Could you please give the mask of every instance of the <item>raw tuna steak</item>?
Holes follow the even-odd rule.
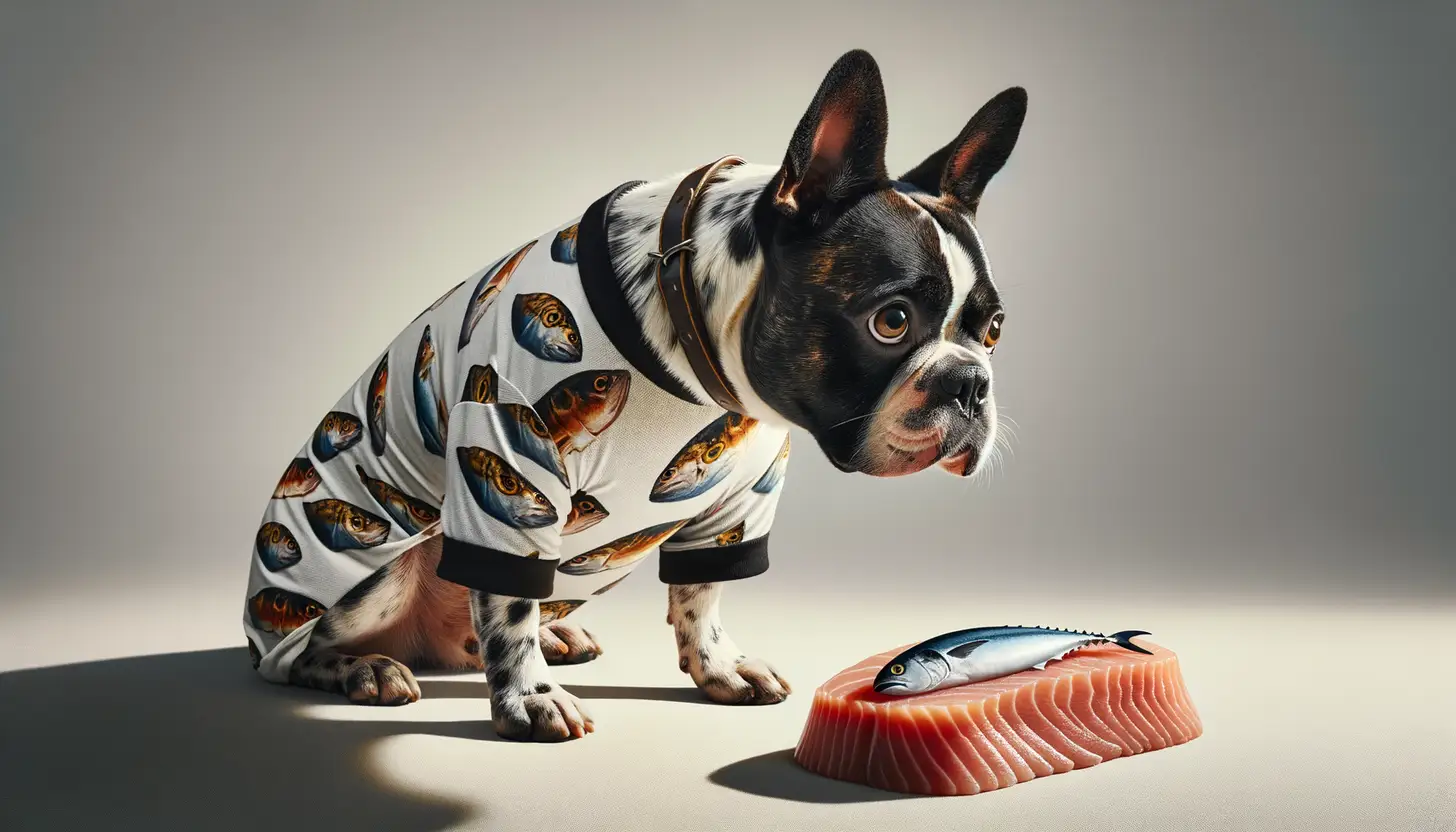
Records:
[[[936,795],[968,795],[1001,788],[1039,777],[1091,766],[1106,760],[1184,743],[1202,734],[1202,723],[1190,699],[1174,652],[1138,639],[1153,655],[1142,655],[1111,645],[1090,646],[1037,670],[911,696],[892,697],[873,692],[872,678],[905,647],[874,655],[836,675],[817,689],[794,758],[805,769],[826,776],[896,792]]]

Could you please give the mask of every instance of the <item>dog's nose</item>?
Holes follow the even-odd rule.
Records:
[[[983,407],[989,395],[990,383],[990,376],[987,370],[978,363],[967,363],[942,374],[939,381],[941,390],[947,397],[949,401],[954,401],[964,414],[970,416],[978,414]]]

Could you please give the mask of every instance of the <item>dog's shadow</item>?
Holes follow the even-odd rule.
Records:
[[[488,701],[482,701],[480,721],[324,720],[301,713],[310,706],[340,703],[336,695],[267,683],[253,671],[245,648],[232,648],[131,658],[2,673],[0,677],[0,825],[4,830],[57,829],[205,829],[209,830],[330,829],[360,823],[373,830],[440,830],[482,818],[482,808],[399,790],[373,778],[365,752],[375,741],[407,733],[500,742],[488,719]],[[642,688],[578,685],[569,688],[583,698],[632,698],[690,702],[703,700],[694,688]],[[461,679],[421,680],[426,697],[482,698],[485,685]]]

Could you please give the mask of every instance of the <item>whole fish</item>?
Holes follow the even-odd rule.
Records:
[[[327,610],[323,605],[309,597],[275,587],[265,587],[247,601],[247,609],[252,625],[260,630],[286,636],[309,621],[322,615]]]
[[[274,499],[282,499],[305,496],[315,490],[321,482],[321,477],[313,463],[306,457],[296,457],[286,468],[272,495]]]
[[[649,500],[653,502],[673,502],[690,499],[706,492],[728,475],[739,457],[738,451],[757,423],[754,418],[731,412],[720,417],[692,437],[661,472],[649,493]]]
[[[438,391],[435,377],[436,355],[430,325],[425,325],[417,352],[413,385],[417,421],[423,442],[427,450],[438,456],[444,456],[445,434],[448,417],[444,402]]]
[[[498,375],[492,365],[473,365],[468,372],[466,380],[462,390],[460,400],[484,404],[496,402],[498,397]]]
[[[532,408],[522,404],[509,403],[493,405],[503,411],[502,427],[506,440],[514,451],[553,473],[564,486],[569,486],[566,468],[549,430]]]
[[[544,292],[518,294],[512,306],[512,328],[516,340],[523,349],[543,360],[567,363],[579,362],[583,356],[580,333],[575,319],[569,308],[555,296]]]
[[[356,471],[366,489],[379,504],[409,536],[417,535],[436,522],[440,520],[441,514],[440,510],[426,502],[410,496],[386,481],[369,476],[362,467],[356,465]]]
[[[563,535],[575,534],[589,529],[608,517],[610,513],[596,497],[579,490],[572,497],[572,507],[562,532]]]
[[[490,516],[509,526],[519,529],[534,529],[552,525],[558,520],[558,514],[550,502],[533,484],[496,454],[480,447],[459,447],[456,452],[463,477],[476,503]]]
[[[456,349],[463,349],[469,342],[475,328],[512,274],[536,243],[532,240],[496,262],[485,272],[477,283],[467,304]]]
[[[553,240],[550,251],[552,260],[559,263],[568,264],[575,264],[577,260],[577,247],[578,225],[574,224],[560,231]]]
[[[539,623],[543,625],[564,618],[586,602],[583,600],[559,600],[555,601],[543,601],[539,603]]]
[[[790,440],[787,434],[777,456],[768,468],[752,487],[753,492],[766,494],[771,493],[782,481],[787,467],[790,450]]]
[[[376,456],[382,455],[386,445],[386,413],[388,370],[388,354],[387,351],[378,364],[370,382],[367,416],[372,450]]]
[[[354,549],[368,549],[384,543],[388,536],[391,528],[388,521],[364,509],[339,499],[330,498],[304,504],[305,515],[316,537],[331,550],[338,552]]]
[[[745,522],[740,521],[737,525],[730,529],[717,535],[715,538],[716,545],[721,546],[734,545],[743,542],[745,531]]]
[[[288,528],[280,523],[270,521],[262,524],[255,536],[255,545],[260,561],[267,570],[277,572],[288,568],[298,563],[301,559],[301,548],[296,538]]]
[[[558,566],[558,571],[570,575],[585,575],[625,567],[641,559],[651,552],[653,548],[668,538],[685,524],[685,519],[656,525],[618,538],[595,549],[572,558]]]
[[[943,634],[907,649],[890,661],[874,679],[873,688],[876,693],[899,696],[916,694],[1000,677],[1031,669],[1044,670],[1047,662],[1060,659],[1074,651],[1094,644],[1113,643],[1128,650],[1151,655],[1149,651],[1131,642],[1132,636],[1147,635],[1147,631],[1127,630],[1110,635],[1052,628],[1014,626],[974,628]]]
[[[312,442],[312,451],[320,462],[327,462],[357,444],[363,436],[363,423],[355,416],[349,413],[340,411],[329,411],[321,421],[314,434]]]
[[[616,420],[625,406],[630,388],[631,373],[621,370],[595,370],[573,374],[559,383],[538,400],[533,407],[543,420],[562,455],[585,449]]]

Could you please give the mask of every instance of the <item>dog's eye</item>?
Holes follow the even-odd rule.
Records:
[[[897,302],[880,309],[869,321],[869,328],[872,335],[882,343],[891,344],[900,342],[908,331],[909,317],[909,312],[905,305]]]
[[[993,352],[996,345],[1000,338],[1004,319],[1004,315],[998,313],[990,322],[983,340],[983,345],[987,348],[989,352]]]

